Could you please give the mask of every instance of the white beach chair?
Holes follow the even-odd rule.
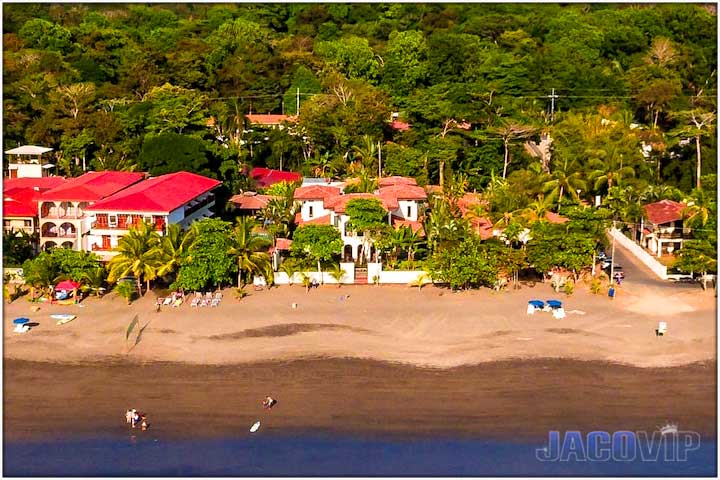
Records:
[[[559,319],[565,318],[566,314],[563,307],[561,307],[552,310],[552,314],[554,318]]]
[[[667,322],[659,322],[658,327],[656,330],[656,336],[664,336],[664,335],[667,331]]]
[[[532,304],[528,304],[527,309],[527,314],[529,315],[533,315],[535,312],[535,308]]]

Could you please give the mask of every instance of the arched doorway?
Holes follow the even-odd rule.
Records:
[[[60,230],[59,228],[58,236],[67,238],[68,237],[75,237],[76,233],[75,227],[72,223],[68,222],[64,222],[64,223],[60,225]]]
[[[353,249],[352,245],[345,245],[343,251],[343,261],[346,262],[352,262],[353,260]]]
[[[58,245],[53,241],[48,241],[43,245],[43,249],[46,251],[56,247]]]
[[[58,237],[58,229],[56,224],[52,222],[47,222],[42,224],[41,229],[41,237]]]
[[[62,248],[73,249],[74,245],[74,242],[66,241],[61,244],[61,246]]]

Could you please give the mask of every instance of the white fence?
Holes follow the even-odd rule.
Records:
[[[423,270],[411,271],[383,271],[381,263],[368,263],[367,267],[368,275],[367,284],[373,284],[376,276],[379,280],[379,284],[408,284],[412,282],[416,282],[419,278],[423,278],[423,284],[432,283],[429,274]],[[310,271],[306,272],[298,272],[293,275],[291,280],[285,272],[274,272],[274,283],[278,285],[301,284],[303,275],[307,275],[311,280],[315,280],[322,283],[333,284],[339,283],[329,272],[322,272],[322,277],[318,271]],[[341,278],[341,283],[346,284],[354,284],[354,264],[350,263],[340,263],[341,267],[346,274]]]
[[[659,262],[649,253],[642,248],[642,247],[626,236],[620,231],[614,228],[611,228],[608,233],[619,243],[626,248],[639,260],[661,279],[664,280],[668,280],[667,267]]]

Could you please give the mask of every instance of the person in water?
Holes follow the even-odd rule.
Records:
[[[263,402],[263,407],[267,409],[268,409],[272,408],[276,403],[277,405],[277,400],[276,400],[269,396],[267,396]]]

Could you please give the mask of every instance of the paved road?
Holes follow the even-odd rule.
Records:
[[[700,285],[697,283],[674,282],[661,279],[642,263],[629,251],[616,242],[615,253],[615,265],[621,265],[625,274],[625,278],[622,282],[631,285],[638,285],[648,287],[672,290],[685,289],[701,289]]]

